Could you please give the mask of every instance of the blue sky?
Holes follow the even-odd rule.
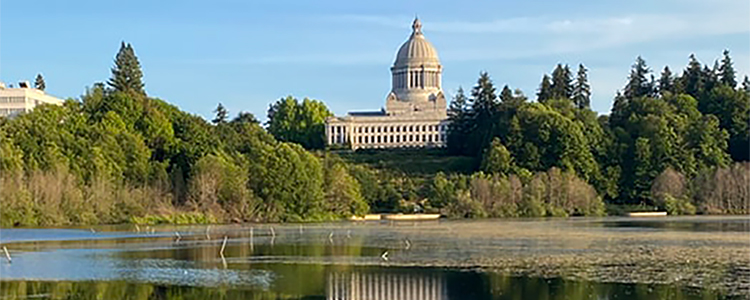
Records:
[[[402,0],[358,1],[250,1],[228,0],[202,1],[128,1],[36,0],[38,1],[0,1],[0,80],[10,83],[25,79],[32,81],[37,72],[45,76],[48,93],[64,98],[78,98],[89,85],[107,78],[121,40],[132,43],[143,67],[147,92],[189,111],[210,118],[217,103],[222,102],[233,115],[240,111],[249,111],[264,120],[269,103],[287,95],[323,100],[335,114],[342,114],[348,111],[380,109],[390,88],[390,68],[399,46],[409,37],[412,18],[418,13],[426,36],[436,47],[444,68],[443,87],[448,94],[453,94],[459,85],[469,90],[481,71],[488,71],[498,87],[507,84],[533,96],[543,74],[551,72],[556,63],[566,63],[575,68],[580,62],[587,66],[592,87],[592,109],[608,114],[616,90],[623,87],[635,56],[642,55],[657,74],[666,64],[675,71],[683,70],[692,52],[705,64],[712,65],[724,49],[730,49],[740,79],[750,72],[750,2],[746,0],[520,1],[406,1]]]

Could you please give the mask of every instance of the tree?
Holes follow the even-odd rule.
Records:
[[[268,112],[268,132],[278,139],[284,141],[297,143],[308,149],[323,149],[325,146],[325,119],[333,115],[321,101],[311,100],[306,98],[300,103],[295,97],[289,96],[278,101],[270,105]]]
[[[259,122],[252,113],[242,111],[244,112],[239,112],[237,116],[233,119],[232,118],[231,123],[240,124],[248,123],[253,124],[259,124]]]
[[[498,138],[494,138],[492,142],[485,152],[481,165],[482,172],[483,171],[490,174],[498,174],[509,175],[513,166],[513,158],[511,154]]]
[[[495,130],[495,120],[498,104],[496,90],[487,72],[482,72],[476,84],[473,88],[471,94],[471,115],[472,125],[469,129],[470,137],[468,142],[469,146],[469,152],[475,155],[479,155],[484,148],[488,145]]]
[[[499,99],[501,103],[511,101],[515,98],[514,97],[513,93],[511,90],[508,85],[505,85],[501,91],[500,96],[499,94]]]
[[[689,55],[689,63],[681,78],[682,84],[684,88],[684,92],[692,96],[697,99],[700,95],[703,89],[703,82],[704,80],[700,62],[696,58],[694,54]]]
[[[228,112],[224,106],[220,103],[219,103],[214,111],[215,115],[215,118],[211,122],[217,125],[226,123]]]
[[[735,71],[733,67],[733,63],[729,54],[729,50],[724,50],[723,54],[724,56],[721,62],[721,64],[718,70],[719,75],[721,84],[727,85],[732,88],[735,88],[737,84]]]
[[[142,79],[143,76],[140,64],[130,43],[126,43],[123,41],[119,50],[115,58],[115,66],[111,69],[112,75],[110,79],[106,82],[117,91],[145,95],[144,86]]]
[[[38,73],[35,79],[35,88],[44,91],[46,87],[46,85],[44,79],[41,73],[39,75]]]
[[[661,74],[658,84],[659,93],[663,96],[665,92],[669,92],[673,93],[675,92],[674,87],[674,79],[671,71],[668,66],[665,66]]]
[[[552,83],[550,77],[546,74],[542,77],[542,81],[540,84],[537,94],[537,101],[541,103],[543,103],[552,98]]]
[[[552,73],[552,81],[550,89],[551,98],[566,98],[570,100],[573,88],[572,85],[571,72],[567,64],[565,66],[558,64]]]
[[[750,80],[747,75],[745,75],[742,84],[742,88],[746,93],[750,94]]]
[[[648,80],[648,76],[651,72],[651,71],[646,64],[645,60],[640,56],[638,56],[635,63],[632,67],[628,82],[624,90],[624,96],[630,99],[652,95],[653,91],[653,82]]]
[[[469,120],[469,111],[468,100],[462,87],[459,87],[457,92],[451,102],[447,112],[449,121],[450,121],[447,134],[447,143],[449,152],[456,154],[466,154],[466,141],[468,136]]]
[[[577,108],[582,109],[589,108],[590,104],[590,86],[588,82],[587,75],[587,70],[583,64],[579,64],[579,67],[575,83],[573,89],[572,95],[572,99]]]

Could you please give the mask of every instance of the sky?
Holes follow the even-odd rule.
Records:
[[[410,36],[412,19],[418,14],[426,37],[437,49],[443,68],[443,89],[449,97],[460,86],[469,91],[481,72],[487,70],[499,90],[505,84],[533,98],[543,74],[549,74],[557,63],[570,64],[574,73],[581,62],[586,66],[592,90],[592,109],[603,114],[609,113],[615,93],[625,85],[630,67],[640,54],[658,77],[665,64],[678,73],[684,69],[692,52],[702,63],[712,65],[725,48],[730,50],[739,81],[750,72],[750,0],[515,1],[423,1],[401,0],[357,1],[222,0],[206,1],[139,0],[121,1],[66,0],[0,1],[0,80],[7,84],[25,80],[33,81],[37,73],[43,74],[49,94],[62,98],[80,98],[86,88],[109,79],[114,57],[122,41],[132,43],[142,66],[147,93],[209,119],[220,102],[233,114],[248,110],[264,121],[269,104],[288,95],[322,100],[338,116],[350,111],[381,109],[390,90],[390,70],[398,48]]]

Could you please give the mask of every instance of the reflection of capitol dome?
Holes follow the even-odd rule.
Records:
[[[439,61],[436,49],[434,47],[423,35],[421,29],[421,22],[416,18],[412,26],[413,32],[409,38],[400,48],[397,54],[396,60],[394,63],[394,68],[406,67],[410,65],[417,66],[424,64],[432,64],[439,65]]]
[[[413,31],[408,39],[398,50],[394,64],[391,69],[392,75],[392,89],[387,99],[386,110],[390,115],[396,115],[427,111],[434,112],[444,112],[446,105],[441,86],[442,67],[439,61],[436,49],[425,37],[422,31],[422,25],[419,19],[415,19],[412,26]]]

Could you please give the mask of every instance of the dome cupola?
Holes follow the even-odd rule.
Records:
[[[388,114],[411,114],[417,112],[436,112],[444,114],[446,106],[445,99],[441,87],[442,68],[435,48],[425,37],[422,31],[422,22],[416,17],[412,24],[412,32],[407,41],[402,44],[397,53],[395,61],[391,68],[392,78],[392,88],[386,102],[386,110]]]

